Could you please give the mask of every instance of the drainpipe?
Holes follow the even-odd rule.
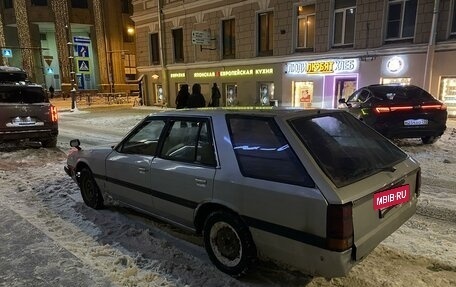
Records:
[[[158,0],[157,2],[158,6],[158,12],[159,42],[159,46],[161,62],[162,81],[161,81],[164,92],[166,103],[169,107],[170,103],[169,86],[167,72],[166,62],[165,51],[165,44],[164,37],[163,28],[162,7],[162,0]]]
[[[435,0],[434,5],[432,23],[429,41],[427,49],[425,69],[424,76],[423,88],[429,92],[430,92],[431,88],[432,80],[432,71],[434,59],[435,49],[435,40],[436,36],[437,24],[439,9],[439,0]]]

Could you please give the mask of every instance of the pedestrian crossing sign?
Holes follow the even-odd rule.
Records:
[[[90,71],[89,66],[89,61],[87,60],[78,60],[78,70],[81,72],[88,72]]]

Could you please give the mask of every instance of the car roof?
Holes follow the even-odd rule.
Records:
[[[150,116],[204,116],[202,117],[211,116],[238,115],[261,116],[281,117],[308,116],[319,114],[323,114],[345,112],[341,110],[331,109],[318,109],[314,108],[308,109],[291,108],[281,107],[219,107],[217,108],[208,108],[186,109],[167,110],[158,114],[156,113],[151,113]]]

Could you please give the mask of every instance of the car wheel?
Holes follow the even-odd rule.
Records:
[[[52,139],[42,141],[42,146],[45,148],[51,148],[56,147],[57,143],[57,137],[53,137],[55,138],[50,138]]]
[[[430,136],[426,136],[421,138],[423,144],[432,144],[436,142],[439,138],[440,137]]]
[[[247,226],[243,223],[237,215],[223,211],[217,211],[210,214],[205,221],[203,232],[204,242],[205,248],[210,259],[217,268],[223,272],[235,277],[241,276],[247,272],[256,258],[256,249],[250,233]]]
[[[104,201],[101,193],[93,176],[91,171],[87,168],[83,168],[80,173],[80,188],[82,197],[86,205],[92,208],[96,209],[100,209],[104,207]]]

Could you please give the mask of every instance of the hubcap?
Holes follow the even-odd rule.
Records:
[[[210,241],[211,247],[215,255],[220,262],[227,266],[231,267],[236,266],[240,262],[242,255],[242,248],[241,241],[237,233],[234,228],[230,225],[224,222],[216,222],[212,227],[210,233]]]

